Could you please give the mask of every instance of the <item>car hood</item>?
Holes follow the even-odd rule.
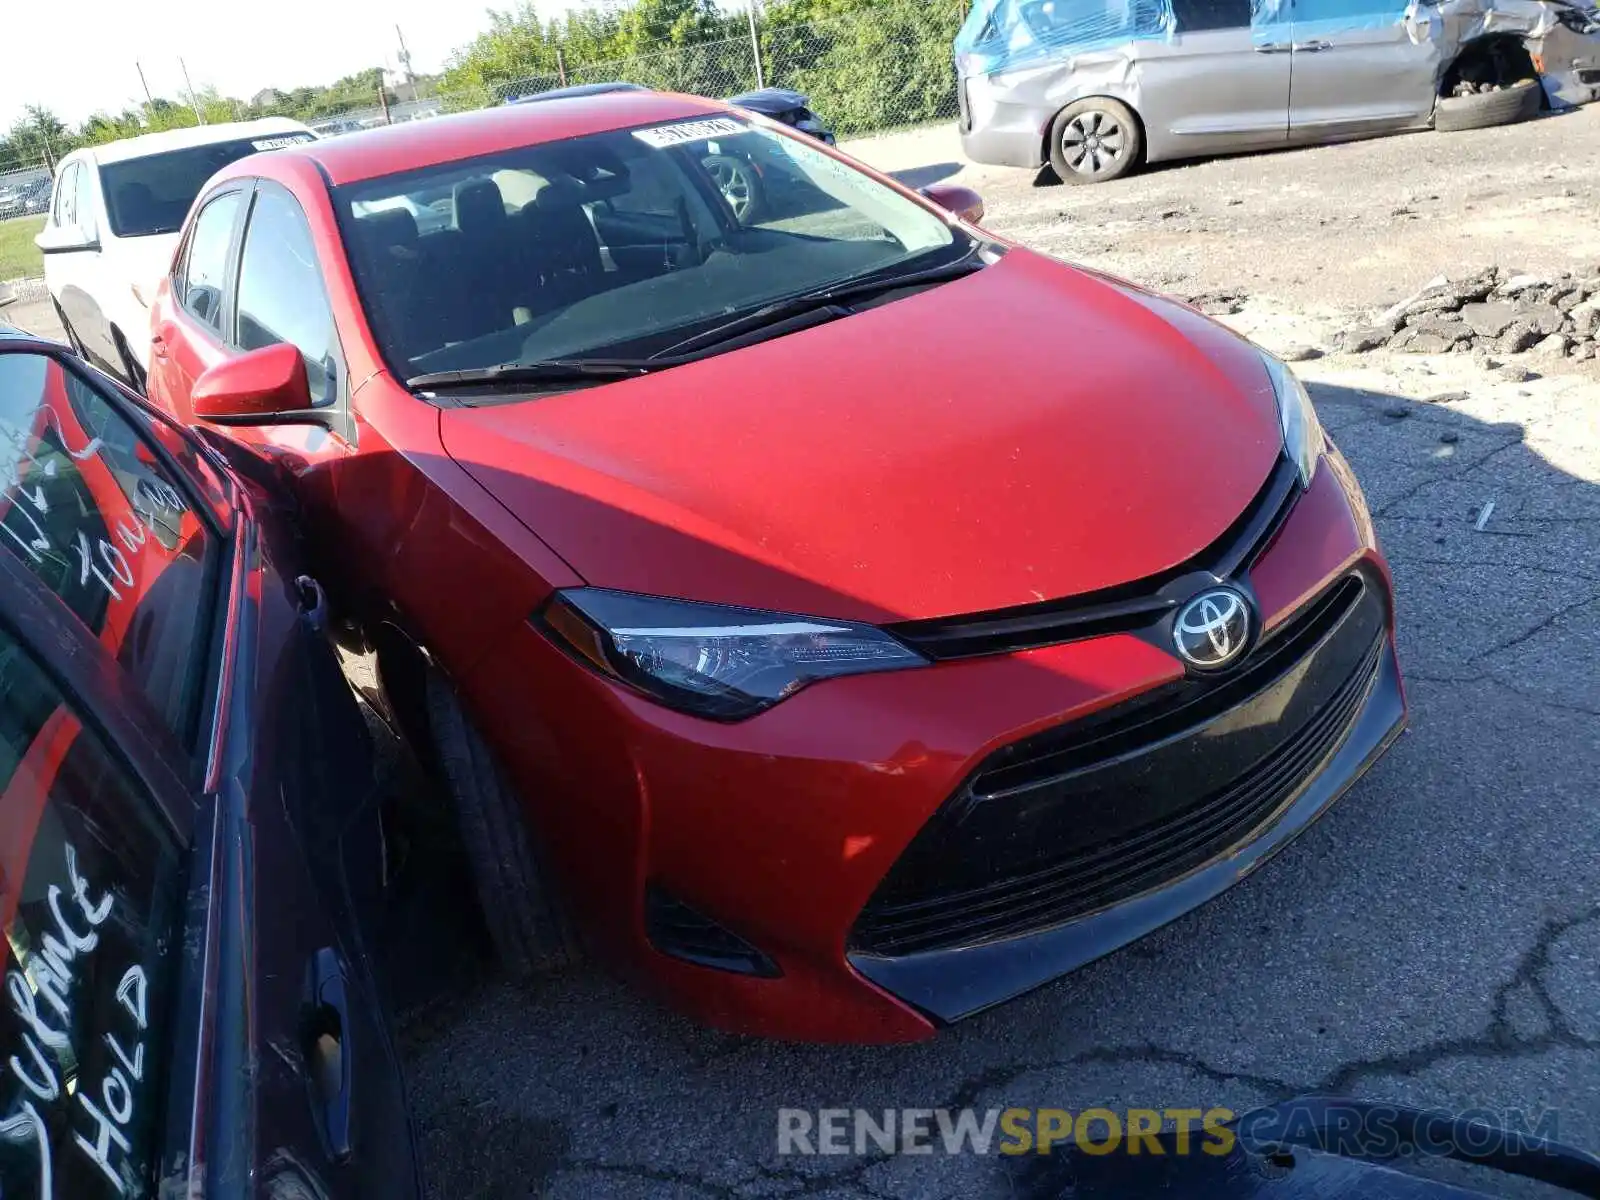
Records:
[[[1080,594],[1157,573],[1195,555],[1222,534],[1261,488],[1281,450],[1272,385],[1249,344],[1181,304],[1020,249],[963,279],[840,320],[657,374],[534,400],[440,413],[445,450],[593,586],[849,619],[884,621],[970,613]]]

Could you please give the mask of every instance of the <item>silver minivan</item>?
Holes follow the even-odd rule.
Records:
[[[1458,129],[1508,123],[1546,107],[1566,108],[1600,97],[1600,18],[1592,5],[1556,0],[976,0],[955,43],[964,152],[975,162],[1033,168],[1049,163],[1069,183],[1115,179],[1142,162],[1350,139],[1430,127]]]

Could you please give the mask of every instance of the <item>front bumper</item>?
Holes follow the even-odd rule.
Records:
[[[1356,778],[1399,728],[1404,713],[1392,651],[1388,579],[1358,487],[1335,451],[1254,561],[1247,580],[1268,639],[1341,580],[1359,574],[1380,606],[1375,674],[1352,703],[1356,714],[1254,821],[1203,861],[1141,883],[1140,890],[1042,928],[992,931],[965,944],[889,952],[863,944],[864,915],[916,841],[979,769],[1005,748],[1123,710],[1181,683],[1185,672],[1161,640],[1120,632],[1015,652],[962,658],[914,671],[855,677],[815,685],[751,720],[727,726],[682,716],[608,684],[564,655],[531,627],[523,628],[463,682],[475,713],[530,801],[530,814],[594,951],[692,1016],[738,1032],[809,1041],[888,1042],[927,1038],[941,1024],[1005,999],[1124,944],[1215,895],[1292,837]],[[652,914],[665,911],[686,942],[666,945]],[[740,945],[758,951],[750,969],[738,969]]]
[[[1129,893],[1094,911],[1017,936],[946,945],[899,955],[852,952],[850,962],[865,978],[941,1022],[954,1022],[1015,997],[1143,936],[1226,890],[1286,844],[1347,790],[1399,735],[1406,710],[1391,635],[1380,628],[1359,661],[1347,672],[1336,633],[1253,700],[1223,714],[1215,724],[1233,727],[1221,736],[1272,738],[1275,750],[1252,769],[1243,786],[1233,787],[1127,837],[1146,858],[1181,862],[1187,852],[1193,865],[1143,892],[1130,880]],[[979,891],[961,916],[967,921],[1010,917],[1001,904],[1024,908],[1053,901],[1047,872],[1041,871],[1000,902]],[[1084,856],[1078,879],[1129,873],[1128,856],[1115,843]],[[1186,759],[1203,770],[1197,742],[1218,735],[1208,726],[1159,748],[1174,767]],[[940,917],[926,904],[901,908],[902,937],[923,930]],[[1336,672],[1326,694],[1315,694],[1316,676]],[[1166,774],[1161,780],[1171,792],[1184,793],[1182,778]]]
[[[1030,98],[1019,97],[1010,89],[997,86],[986,76],[976,75],[960,79],[958,95],[960,114],[958,124],[964,155],[975,163],[1023,168],[1037,168],[1043,165],[1046,134],[1055,110]]]

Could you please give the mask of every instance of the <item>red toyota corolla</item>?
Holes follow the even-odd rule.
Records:
[[[1182,304],[983,234],[971,193],[936,190],[944,207],[764,119],[691,97],[625,92],[450,117],[255,155],[217,175],[197,202],[155,309],[151,396],[187,421],[224,427],[241,460],[292,482],[324,577],[374,647],[398,717],[449,785],[491,932],[512,969],[546,967],[580,943],[707,1022],[800,1040],[907,1041],[1032,988],[1138,937],[1227,888],[1306,826],[1381,754],[1404,723],[1388,574],[1358,487],[1288,368]],[[760,219],[742,223],[716,182],[731,158],[763,178]]]

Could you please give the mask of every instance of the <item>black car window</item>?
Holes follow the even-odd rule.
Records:
[[[206,144],[112,163],[100,167],[100,179],[110,225],[118,237],[132,237],[175,232],[181,227],[190,208],[206,181],[220,169],[250,154],[312,140],[314,135],[301,131]]]
[[[0,1009],[0,1195],[71,1197],[75,1200],[137,1200],[154,1194],[155,1143],[166,1080],[166,1011],[179,954],[181,863],[177,847],[152,800],[47,676],[9,634],[0,631],[0,915],[6,934],[4,995]]]
[[[1174,0],[1173,8],[1176,28],[1179,33],[1238,28],[1243,29],[1251,24],[1251,9],[1250,0]]]
[[[182,282],[182,305],[194,317],[218,333],[222,331],[222,299],[230,245],[241,194],[230,191],[209,202],[197,217],[190,235]]]
[[[308,224],[297,202],[283,190],[264,184],[256,195],[245,234],[237,291],[237,343],[244,351],[286,342],[297,347],[304,356],[311,395],[318,404],[331,404],[336,398],[337,374],[333,367],[338,358],[334,324]]]
[[[30,353],[4,353],[0,361],[0,544],[45,582],[104,645],[145,692],[182,742],[193,743],[208,632],[197,616],[211,611],[220,549],[211,530],[190,507],[185,488],[136,429],[94,385],[53,357]]]

